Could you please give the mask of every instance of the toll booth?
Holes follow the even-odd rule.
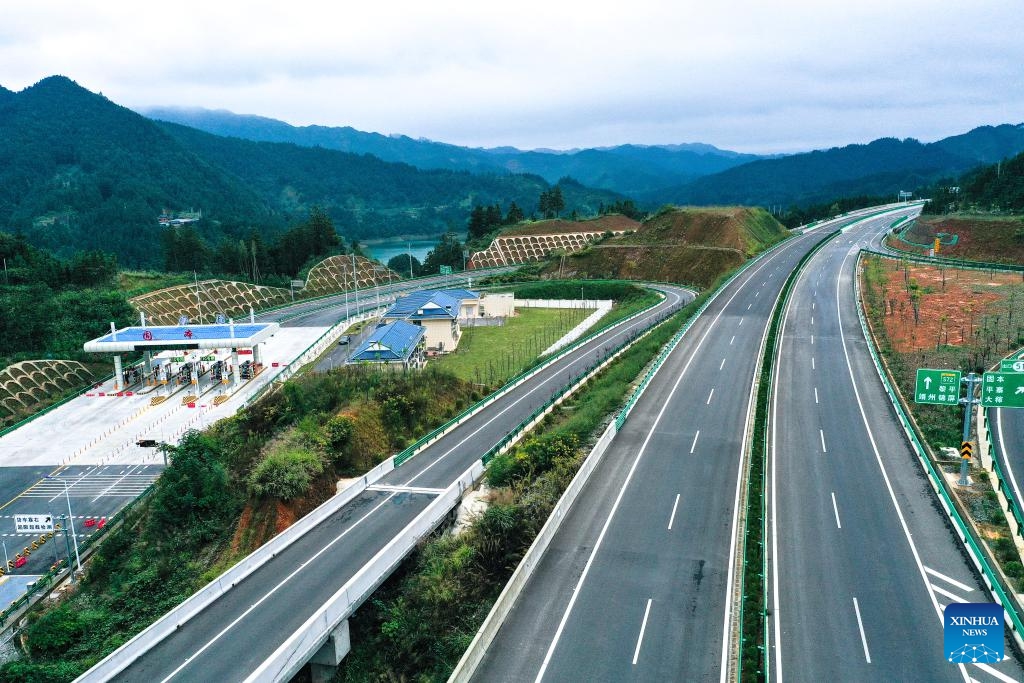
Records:
[[[235,384],[255,377],[263,368],[260,359],[260,347],[280,329],[278,323],[229,324],[158,326],[134,326],[119,330],[111,323],[111,333],[85,343],[83,349],[87,352],[113,354],[114,365],[115,391],[120,391],[139,382],[152,386],[195,384],[210,370],[214,371],[213,379],[224,384]],[[121,353],[144,353],[144,363],[122,369]],[[231,352],[231,362],[217,359],[217,349]],[[238,361],[239,350],[252,355],[252,360]],[[170,351],[173,356],[161,358],[152,355]]]

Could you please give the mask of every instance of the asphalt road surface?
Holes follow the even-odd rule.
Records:
[[[385,485],[417,488],[421,492],[368,490],[254,573],[119,674],[118,681],[241,681],[270,655],[303,622],[403,528],[434,498],[421,490],[444,488],[557,391],[608,355],[611,349],[630,336],[634,336],[658,318],[681,306],[692,295],[676,287],[663,287],[667,298],[653,310],[581,346],[446,435],[379,482]]]
[[[73,528],[79,543],[98,530],[99,520],[110,518],[148,487],[163,469],[163,465],[114,465],[110,466],[32,467],[0,467],[0,525],[0,539],[6,546],[10,560],[40,534],[16,533],[15,514],[51,514],[56,520],[62,514],[68,515],[69,501],[73,520]],[[58,560],[68,556],[62,534],[49,540],[30,554],[25,565],[12,571],[13,575],[27,574],[34,575],[43,574]],[[91,518],[96,524],[86,524]]]
[[[801,257],[825,236],[827,227],[794,238],[747,269],[722,291],[670,355],[595,470],[509,614],[474,678],[481,681],[702,681],[723,679],[726,674],[728,607],[734,582],[736,519],[745,433],[751,413],[754,370],[769,317],[784,282]]]
[[[853,282],[857,250],[885,230],[893,217],[887,216],[845,233],[813,257],[798,281],[784,321],[770,419],[769,542],[772,680],[1018,681],[1023,673],[1017,661],[967,666],[948,663],[943,653],[942,609],[952,602],[992,602],[969,563],[903,433],[872,362],[858,320]]]

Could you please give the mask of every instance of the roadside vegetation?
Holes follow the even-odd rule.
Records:
[[[667,341],[700,306],[708,294],[704,294],[636,344],[594,378],[580,392],[554,410],[526,440],[490,461],[485,480],[491,489],[489,508],[459,537],[442,530],[420,546],[350,620],[352,650],[343,661],[336,680],[348,683],[371,681],[443,681],[450,675],[504,586],[606,424],[625,403],[629,389]]]
[[[916,369],[921,368],[957,369],[965,372],[984,372],[1005,355],[1024,346],[1024,285],[1020,274],[913,264],[905,260],[871,256],[864,259],[861,278],[864,309],[891,379],[904,397],[913,397]],[[969,488],[946,487],[969,517],[1017,592],[1024,590],[1024,568],[988,472],[975,466],[972,475],[975,484]],[[961,460],[955,455],[943,458],[941,448],[959,448],[962,432],[963,409],[903,401],[920,430],[936,464],[950,482],[956,477]]]
[[[203,433],[189,432],[177,447],[168,448],[169,465],[150,496],[138,502],[119,528],[113,530],[87,566],[86,576],[80,587],[55,605],[30,615],[31,624],[22,634],[25,658],[0,666],[0,679],[32,683],[71,680],[271,537],[335,493],[337,479],[359,475],[482,397],[474,388],[451,374],[428,369],[420,373],[384,373],[351,368],[300,377],[233,417],[221,421]]]

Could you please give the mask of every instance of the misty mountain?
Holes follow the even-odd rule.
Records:
[[[246,237],[254,228],[267,238],[304,219],[313,205],[324,207],[344,237],[363,239],[404,235],[436,235],[450,229],[463,231],[472,205],[516,202],[528,214],[536,210],[539,194],[551,185],[536,175],[486,174],[438,170],[428,171],[367,156],[285,143],[255,142],[213,135],[181,126],[157,123],[61,77],[50,77],[17,93],[0,89],[0,231],[23,233],[32,244],[66,255],[81,249],[100,249],[117,254],[123,265],[146,266],[161,264],[159,214],[201,209],[203,218],[196,226],[207,244]],[[595,214],[600,203],[611,204],[621,196],[568,182],[561,185],[567,213]]]
[[[424,169],[439,169],[497,173],[525,173],[539,175],[551,184],[568,175],[587,186],[612,190],[626,195],[680,184],[711,173],[715,173],[762,157],[724,150],[702,143],[655,146],[630,145],[566,151],[539,150],[525,151],[510,147],[486,149],[464,147],[400,135],[386,136],[378,133],[362,132],[350,127],[294,126],[274,119],[195,108],[160,107],[141,109],[141,113],[154,119],[184,125],[218,135],[267,142],[288,142],[307,147],[317,146],[360,154],[371,154],[387,161],[402,162]]]
[[[964,134],[925,144],[911,138],[903,140],[884,138],[873,142],[756,161],[703,177],[668,190],[640,194],[637,198],[646,203],[780,205],[810,204],[850,195],[894,195],[901,190],[911,190],[944,177],[955,176],[982,164],[1013,156],[1024,150],[1024,124],[1013,125],[1005,124],[995,127],[983,126]]]

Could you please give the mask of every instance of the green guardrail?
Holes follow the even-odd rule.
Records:
[[[997,456],[992,457],[993,469],[997,478],[997,489],[1002,492],[1007,499],[1008,504],[1007,511],[1012,514],[1018,524],[1018,529],[1017,534],[1024,537],[1024,517],[1021,512],[1019,502],[1016,498],[1011,486],[1007,485],[1005,476],[1000,463],[1000,457],[997,457],[1000,452],[998,446],[993,439],[991,445],[992,450],[996,452]],[[983,410],[982,415],[988,434],[992,433],[989,423],[987,410]]]
[[[59,560],[44,574],[37,579],[21,597],[14,601],[0,613],[0,628],[6,626],[8,620],[23,607],[29,604],[35,595],[49,588],[70,566],[72,558],[64,558]],[[94,545],[98,544],[109,531],[132,509],[154,491],[155,484],[150,484],[141,494],[112,516],[104,527],[96,531],[83,541],[78,547],[79,554],[87,553]],[[60,535],[55,533],[51,541],[56,542]]]
[[[964,541],[1012,623],[1014,629],[1019,635],[1024,635],[1024,626],[1013,601],[1007,594],[1002,585],[997,572],[993,570],[981,548],[974,538],[970,528],[964,521],[946,488],[946,482],[936,471],[917,431],[916,427],[909,419],[901,399],[889,379],[871,337],[862,308],[857,305],[858,315],[863,333],[868,342],[868,349],[887,393],[903,428],[910,440],[919,459],[925,467],[927,474],[937,489],[951,519],[964,539]],[[857,287],[858,300],[860,295],[858,282]],[[861,263],[858,257],[858,268]]]
[[[650,311],[662,302],[658,301],[648,307],[620,320],[604,325],[586,336],[560,350],[539,364],[524,370],[507,381],[504,385],[488,396],[469,407],[444,424],[438,427],[396,455],[394,461],[396,467],[400,466],[438,436],[455,426],[471,414],[496,399],[526,377],[557,361],[578,348],[590,342],[608,330],[634,319]],[[633,284],[641,284],[636,282],[607,280],[602,282],[629,282]]]
[[[764,487],[767,474],[767,456],[769,448],[768,413],[770,409],[770,394],[775,375],[774,359],[777,352],[778,334],[784,313],[790,302],[795,285],[808,261],[843,231],[837,230],[823,237],[813,248],[803,255],[785,281],[775,306],[772,311],[761,360],[762,376],[758,389],[759,408],[755,418],[754,432],[763,431],[758,447],[760,451],[761,484],[758,497],[761,516],[760,539],[750,539],[749,514],[744,516],[744,569],[749,563],[747,556],[751,548],[760,548],[760,568],[762,609],[761,620],[761,633],[762,671],[753,673],[762,675],[765,682],[770,680],[769,650],[766,646],[769,623],[767,576],[767,555],[763,545],[767,536],[767,500]],[[744,674],[742,666],[744,647],[748,639],[746,624],[745,600],[747,584],[745,570],[740,575],[740,631],[738,680],[742,681]],[[748,475],[744,503],[749,506],[751,499],[751,479]]]
[[[897,260],[906,260],[910,262],[936,266],[954,267],[967,270],[1015,272],[1024,272],[1024,265],[986,262],[963,259],[955,259],[944,257],[929,257],[907,252],[896,253],[879,251],[865,248],[863,252],[867,254]]]

